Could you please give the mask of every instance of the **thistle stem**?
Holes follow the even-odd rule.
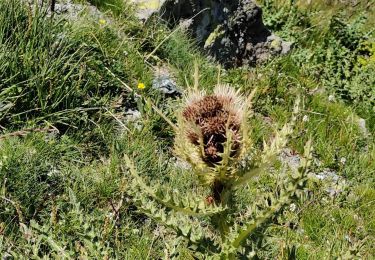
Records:
[[[230,211],[226,210],[215,216],[212,220],[215,226],[217,226],[219,232],[222,240],[225,241],[229,232],[229,227],[228,218],[229,212]],[[223,207],[227,208],[231,208],[229,207],[232,203],[232,190],[229,188],[224,186],[222,191],[220,192],[219,197],[221,203]]]

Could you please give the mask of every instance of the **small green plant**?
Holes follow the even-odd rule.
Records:
[[[292,199],[300,196],[307,179],[307,170],[311,156],[311,145],[309,141],[306,145],[304,157],[300,168],[293,171],[285,165],[271,169],[276,163],[278,154],[286,144],[298,111],[298,101],[295,107],[294,115],[291,122],[275,133],[275,137],[268,145],[265,141],[263,151],[257,152],[254,148],[249,135],[249,128],[247,121],[251,114],[250,105],[254,92],[246,99],[233,89],[227,86],[217,86],[211,95],[195,90],[191,91],[187,96],[183,107],[177,114],[178,125],[176,126],[175,151],[176,155],[190,164],[193,171],[202,186],[208,188],[208,197],[200,197],[192,194],[182,198],[177,191],[168,194],[163,188],[156,186],[151,187],[147,185],[137,172],[129,157],[125,156],[127,168],[133,178],[128,193],[140,211],[164,225],[173,229],[176,233],[177,237],[186,239],[188,245],[196,254],[233,259],[239,254],[247,255],[256,249],[252,246],[245,246],[248,238],[257,230],[261,228],[280,212],[283,207],[290,203]],[[276,176],[277,182],[275,192],[264,192],[254,199],[253,204],[247,206],[244,210],[239,207],[235,200],[237,191],[241,189],[257,176],[264,175]]]
[[[368,39],[368,35],[362,31],[362,27],[365,21],[364,15],[350,23],[339,14],[331,18],[329,31],[323,47],[317,50],[315,55],[318,62],[322,64],[321,68],[322,80],[325,85],[335,91],[345,100],[353,102],[358,106],[366,107],[370,111],[374,109],[374,101],[375,93],[373,87],[375,83],[372,74],[374,69],[372,41]]]

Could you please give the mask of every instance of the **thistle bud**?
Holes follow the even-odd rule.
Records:
[[[245,117],[247,109],[245,99],[236,91],[232,88],[226,85],[218,85],[211,94],[196,91],[189,93],[185,98],[182,109],[178,112],[178,123],[175,144],[175,148],[176,154],[190,163],[198,174],[207,183],[212,183],[230,178],[235,171],[232,171],[243,148],[244,130],[243,125],[247,122]]]

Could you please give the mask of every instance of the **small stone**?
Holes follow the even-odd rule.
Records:
[[[281,46],[282,49],[281,54],[286,54],[290,52],[292,48],[293,44],[294,43],[290,42],[282,41]]]
[[[171,96],[180,96],[181,94],[181,92],[177,89],[176,84],[168,75],[160,75],[153,80],[152,84],[152,88],[157,90],[161,92],[166,95]]]
[[[142,116],[141,113],[137,110],[130,109],[126,111],[125,114],[126,121],[131,122],[135,122],[141,119]]]
[[[358,122],[358,126],[362,133],[364,137],[368,137],[370,134],[366,126],[366,120],[362,118],[359,118],[357,122]]]
[[[180,96],[182,93],[178,88],[176,83],[167,67],[159,67],[155,69],[155,71],[154,78],[152,84],[152,88],[159,91],[165,95],[171,97]]]
[[[288,148],[284,148],[286,149],[283,149],[280,155],[280,160],[288,165],[291,169],[296,170],[300,167],[301,162],[301,158],[299,154],[297,154],[290,149]]]
[[[331,179],[335,182],[337,182],[341,177],[334,171],[327,169],[317,174],[316,177],[320,180]]]
[[[325,190],[332,198],[342,192],[347,185],[347,184],[344,178],[340,176],[334,171],[329,169],[326,169],[321,172],[317,174],[312,174],[312,176],[319,180],[324,184]]]

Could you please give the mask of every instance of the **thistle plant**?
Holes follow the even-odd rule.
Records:
[[[255,91],[246,98],[229,86],[223,85],[217,85],[211,95],[196,89],[189,92],[186,96],[181,108],[177,113],[177,121],[174,150],[176,155],[190,164],[192,170],[202,186],[206,186],[211,194],[208,198],[191,195],[182,197],[177,192],[169,193],[160,187],[149,187],[138,174],[131,160],[126,156],[127,169],[133,177],[129,191],[133,201],[138,207],[140,211],[175,231],[176,236],[185,240],[196,254],[227,259],[232,259],[242,252],[253,250],[253,248],[244,248],[247,239],[258,229],[264,226],[287,205],[302,193],[307,179],[307,171],[311,157],[311,146],[309,141],[306,145],[300,169],[289,169],[286,164],[280,171],[273,167],[282,149],[286,146],[288,137],[292,132],[297,116],[299,103],[297,100],[290,123],[286,124],[280,131],[276,131],[273,140],[264,143],[263,148],[258,159],[252,158],[251,153],[256,150],[249,134],[248,120],[251,115],[251,101]],[[273,193],[265,193],[254,199],[253,204],[248,206],[245,213],[238,208],[234,200],[239,189],[253,181],[258,176],[267,174],[272,175],[277,175],[277,191]]]
[[[247,136],[247,121],[249,108],[243,97],[229,87],[219,85],[214,90],[213,95],[207,95],[203,92],[195,91],[187,95],[183,110],[178,113],[178,125],[176,133],[175,148],[176,154],[184,159],[191,164],[195,172],[203,184],[212,187],[213,196],[216,201],[225,202],[223,195],[224,190],[229,190],[238,176],[237,165],[241,160],[242,156],[246,154],[247,144],[250,140]]]

